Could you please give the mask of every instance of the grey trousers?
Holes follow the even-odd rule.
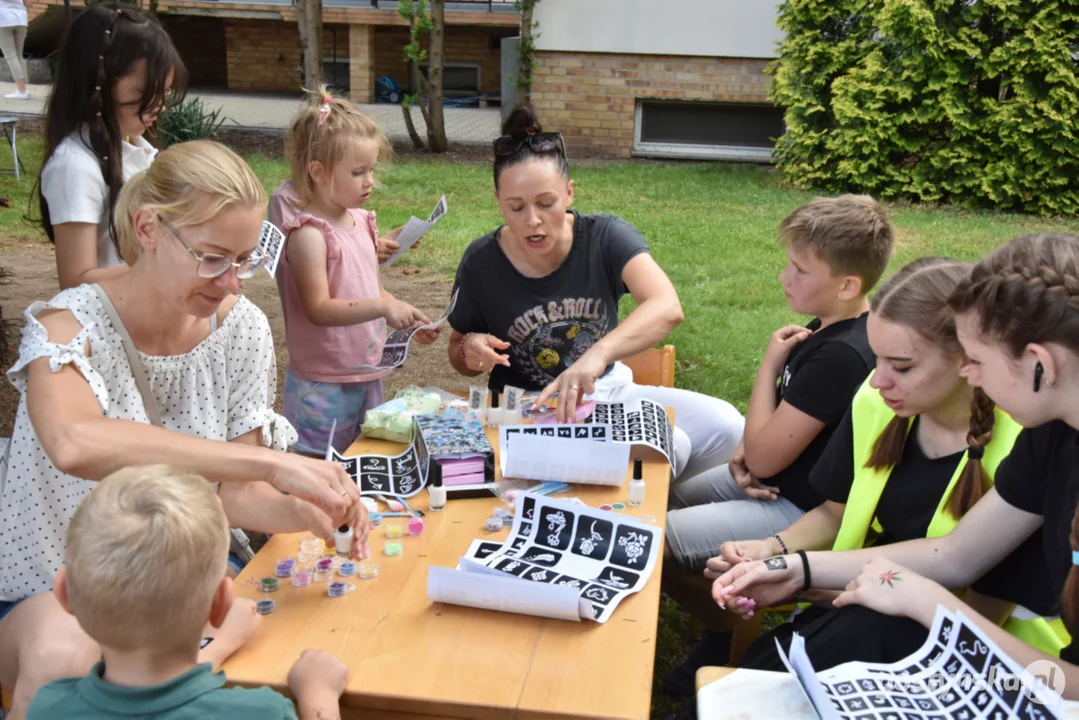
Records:
[[[14,80],[26,79],[27,75],[25,61],[23,57],[23,50],[27,32],[27,26],[13,26],[9,27],[0,27],[0,47],[7,62]]]

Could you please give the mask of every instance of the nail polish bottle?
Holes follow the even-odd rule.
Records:
[[[490,390],[490,406],[487,411],[487,427],[496,427],[502,424],[502,411],[500,408],[500,393],[496,390]]]
[[[634,458],[633,475],[629,485],[629,491],[628,504],[631,506],[640,506],[644,504],[645,496],[645,484],[643,478],[641,458]]]
[[[429,505],[429,511],[440,511],[445,509],[447,498],[447,493],[446,489],[443,485],[442,470],[441,465],[433,459],[431,459],[428,471],[429,475],[428,481]]]

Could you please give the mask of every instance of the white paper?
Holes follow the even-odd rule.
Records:
[[[257,251],[266,256],[267,260],[263,265],[271,277],[275,277],[276,270],[279,262],[280,256],[285,244],[286,237],[282,231],[270,222],[264,221],[261,228]]]
[[[1010,718],[1049,719],[1061,717],[1057,713],[1064,705],[1060,697],[1033,682],[1031,676],[961,612],[952,613],[939,606],[927,640],[919,650],[899,662],[888,664],[850,662],[819,673],[814,673],[801,636],[794,633],[788,655],[779,648],[780,656],[794,674],[824,720],[865,720],[894,717],[909,720],[944,718],[1005,720]]]
[[[352,369],[359,370],[371,370],[392,369],[398,367],[405,362],[412,337],[420,330],[431,330],[440,327],[448,318],[454,309],[458,295],[459,289],[452,297],[450,302],[438,319],[429,323],[407,330],[397,330],[390,333],[384,343],[382,357],[377,365],[357,365]]]
[[[588,425],[524,425],[500,427],[500,465],[503,477],[517,479],[566,482],[618,486],[624,483],[629,462],[630,445],[611,443],[611,426],[593,424]]]
[[[788,673],[738,669],[728,675],[701,688],[697,694],[697,710],[699,720],[748,720],[752,718],[771,718],[789,720],[818,720],[819,716],[813,709],[796,678]]]
[[[623,598],[644,588],[654,568],[662,545],[662,530],[645,525],[634,518],[616,513],[599,510],[572,502],[522,492],[516,498],[514,523],[507,541],[497,550],[492,543],[481,541],[472,545],[465,557],[505,574],[535,583],[572,587],[589,606],[581,606],[587,617],[601,623],[607,621]]]
[[[617,402],[597,402],[594,411],[585,421],[586,423],[609,424],[612,428],[612,438],[615,443],[624,443],[630,445],[645,445],[661,453],[670,463],[674,455],[673,430],[663,406],[646,399],[638,399],[627,403]]]
[[[573,589],[560,586],[527,584],[496,572],[492,575],[472,572],[464,572],[432,565],[428,570],[428,598],[433,601],[505,612],[509,612],[565,620],[580,621],[578,594]]]
[[[444,194],[438,202],[426,222],[413,216],[408,221],[397,238],[397,242],[400,247],[380,267],[385,269],[391,266],[427,232],[446,212],[448,208]]]

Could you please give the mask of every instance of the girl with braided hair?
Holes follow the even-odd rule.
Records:
[[[800,550],[849,550],[947,534],[985,493],[1001,460],[1008,454],[1021,428],[963,376],[966,359],[959,341],[949,297],[971,268],[963,262],[937,257],[913,261],[886,282],[872,300],[867,328],[870,345],[877,359],[876,369],[860,390],[808,479],[825,501],[782,532],[762,540],[724,543],[719,556],[709,561],[706,575],[714,578],[736,565]],[[810,597],[817,602],[794,620],[758,640],[741,664],[748,668],[782,670],[774,639],[788,641],[794,630],[804,637],[815,666],[822,669],[851,660],[892,663],[920,646],[926,633],[911,621],[871,615],[862,609],[831,608],[835,593],[817,592]],[[997,605],[973,590],[967,593],[979,607],[996,611]],[[1009,630],[1026,627],[1009,621]]]
[[[1012,451],[997,470],[994,486],[947,536],[846,553],[813,553],[772,563],[773,571],[758,563],[742,563],[718,579],[713,591],[717,602],[736,611],[754,604],[771,604],[804,585],[845,590],[835,601],[836,606],[859,605],[877,612],[909,619],[928,628],[939,605],[966,613],[1020,665],[1057,658],[1000,630],[994,623],[967,608],[945,588],[965,587],[1022,545],[1026,553],[1024,562],[1003,573],[1000,566],[981,580],[994,579],[998,597],[1045,616],[1061,613],[1069,634],[1079,632],[1079,525],[1076,506],[1079,476],[1079,237],[1059,233],[1022,236],[983,258],[951,296],[950,304],[956,315],[957,335],[969,360],[965,370],[968,382],[982,389],[1023,426]],[[1079,699],[1079,649],[1065,633],[1057,667],[1063,671],[1065,699]]]
[[[56,80],[47,106],[45,158],[39,180],[41,224],[55,246],[60,289],[111,278],[127,269],[120,257],[114,210],[121,187],[133,174],[147,169],[158,151],[143,137],[165,107],[181,100],[186,88],[187,72],[168,34],[155,19],[131,5],[111,2],[91,5],[73,21],[61,45]]]

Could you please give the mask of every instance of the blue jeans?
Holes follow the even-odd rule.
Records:
[[[21,601],[8,602],[6,601],[0,601],[0,621],[2,621],[6,614],[13,610],[16,605]]]
[[[325,453],[330,431],[336,421],[332,446],[339,452],[344,452],[358,436],[366,411],[383,404],[383,385],[381,379],[363,383],[333,383],[309,381],[287,372],[283,395],[283,414],[295,428],[298,434],[298,441],[292,449],[296,452],[322,457]]]

